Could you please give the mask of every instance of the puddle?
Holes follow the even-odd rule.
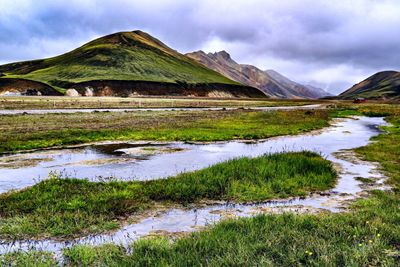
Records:
[[[221,107],[189,108],[176,108],[141,108],[119,109],[46,109],[24,110],[0,110],[0,115],[9,115],[32,114],[40,114],[61,113],[65,114],[70,113],[75,113],[79,112],[83,113],[100,112],[122,112],[145,111],[184,111],[207,110],[214,110],[212,111],[221,110],[229,110],[244,109],[241,107]],[[265,111],[281,110],[304,109],[309,109],[320,108],[323,106],[319,104],[312,104],[314,105],[294,106],[286,106],[264,107],[246,107],[246,109]]]
[[[178,233],[195,231],[225,218],[240,217],[249,217],[261,213],[278,213],[288,211],[301,213],[338,212],[350,201],[364,194],[362,183],[358,177],[368,178],[377,182],[375,188],[384,188],[383,182],[384,178],[378,171],[378,165],[357,159],[349,149],[366,145],[371,137],[379,134],[378,126],[386,124],[382,118],[357,117],[357,119],[337,120],[332,127],[309,134],[294,136],[279,137],[253,143],[249,143],[237,141],[201,144],[188,144],[177,142],[165,144],[161,146],[154,144],[149,147],[183,149],[177,153],[160,153],[149,156],[146,160],[137,160],[133,162],[119,162],[117,168],[115,164],[109,164],[98,166],[73,166],[67,165],[73,162],[114,157],[130,157],[129,153],[118,154],[114,155],[115,151],[127,151],[138,148],[137,144],[130,144],[124,143],[125,148],[115,147],[108,151],[95,149],[91,146],[77,149],[76,153],[66,154],[62,150],[46,151],[46,155],[53,158],[52,163],[57,162],[68,171],[75,171],[74,177],[96,179],[96,175],[111,175],[126,180],[142,180],[157,179],[182,172],[195,170],[236,157],[245,156],[253,157],[268,153],[308,150],[318,152],[339,167],[340,172],[338,181],[335,187],[330,191],[321,193],[315,193],[307,197],[245,204],[223,203],[198,205],[185,208],[173,208],[160,212],[155,216],[149,215],[141,218],[115,232],[83,237],[75,240],[63,241],[51,240],[3,242],[0,246],[0,253],[5,253],[17,250],[25,251],[31,249],[45,250],[54,252],[60,256],[62,249],[73,246],[77,244],[98,245],[106,243],[114,243],[126,246],[139,238],[156,233]],[[0,187],[3,192],[12,189],[17,189],[34,184],[38,175],[46,176],[48,171],[54,169],[48,167],[48,162],[41,162],[36,167],[13,169],[0,169]],[[37,152],[32,155],[41,154]]]

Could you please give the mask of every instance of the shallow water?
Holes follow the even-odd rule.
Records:
[[[31,114],[39,114],[62,113],[75,113],[79,112],[83,113],[100,112],[121,112],[144,111],[184,111],[207,110],[233,110],[240,109],[240,107],[218,107],[190,108],[179,107],[175,108],[146,108],[112,109],[44,109],[22,110],[15,109],[13,110],[0,110],[0,115],[8,115]],[[319,108],[322,106],[319,104],[312,104],[314,105],[292,106],[286,106],[264,107],[249,107],[246,109],[267,111],[280,110],[305,109],[310,109]]]
[[[376,118],[358,117],[357,119],[347,119],[335,122],[333,126],[322,131],[298,136],[278,137],[250,144],[238,141],[202,144],[193,144],[175,143],[163,144],[163,147],[180,148],[185,150],[157,154],[146,156],[121,153],[131,146],[143,148],[144,144],[122,144],[110,146],[90,146],[73,150],[53,150],[23,155],[52,157],[55,161],[39,163],[36,167],[13,169],[0,169],[0,186],[3,192],[15,188],[21,188],[35,183],[36,175],[44,175],[50,170],[65,168],[66,172],[75,172],[75,178],[89,177],[94,180],[99,178],[95,176],[115,175],[126,180],[134,179],[139,180],[156,179],[186,171],[199,169],[232,158],[243,156],[253,157],[268,153],[308,150],[318,152],[333,162],[340,165],[341,169],[337,185],[326,195],[315,194],[303,199],[297,198],[253,204],[238,204],[226,203],[182,209],[178,208],[172,209],[162,212],[157,216],[148,216],[136,223],[125,227],[113,233],[91,236],[65,242],[53,240],[4,242],[0,247],[0,253],[5,253],[10,251],[35,249],[52,251],[59,254],[63,248],[70,247],[77,244],[85,244],[96,245],[113,242],[117,244],[126,245],[143,236],[160,231],[175,232],[192,231],[230,216],[247,217],[259,213],[272,211],[283,208],[294,210],[307,208],[313,210],[322,209],[334,212],[339,211],[344,201],[356,198],[363,190],[355,177],[372,178],[382,184],[384,177],[379,174],[376,165],[349,157],[337,158],[337,152],[366,145],[371,137],[380,133],[377,127],[386,124],[382,118]],[[76,166],[77,162],[90,159],[108,158],[111,157],[129,158],[133,161],[123,161],[117,164],[107,164],[99,166]],[[55,165],[60,167],[50,167]]]
[[[117,177],[122,180],[144,180],[157,179],[175,175],[179,173],[201,169],[219,162],[238,157],[245,156],[255,157],[267,153],[308,150],[318,152],[330,159],[346,165],[346,162],[339,161],[331,154],[342,149],[349,149],[365,145],[372,136],[380,133],[376,126],[384,124],[383,118],[361,118],[357,120],[347,119],[319,133],[275,138],[253,143],[248,143],[240,141],[200,144],[191,144],[179,142],[167,143],[106,143],[71,149],[48,150],[0,157],[0,193],[15,189],[20,189],[34,184],[48,176],[50,172],[58,172],[65,176],[80,178],[86,178],[94,181],[103,179],[107,177]],[[13,169],[9,168],[1,168],[1,162],[13,160],[16,166],[18,162],[18,156],[20,160],[33,159],[43,159],[43,161],[37,160],[30,166]],[[153,156],[140,152],[132,153],[132,148],[151,149],[156,149]],[[338,185],[345,191],[353,192],[355,185],[347,182],[346,186]],[[157,149],[183,150],[169,153],[157,153]]]

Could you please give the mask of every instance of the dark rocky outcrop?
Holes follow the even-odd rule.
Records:
[[[25,79],[5,78],[0,78],[0,95],[31,95],[29,96],[38,95],[59,96],[64,95],[59,92],[50,86],[41,82],[33,81]]]
[[[145,96],[177,96],[200,97],[233,98],[241,97],[262,98],[266,97],[261,91],[255,88],[247,86],[211,83],[188,84],[183,82],[171,83],[159,82],[137,81],[126,81],[104,80],[98,80],[92,81],[78,83],[70,86],[75,89],[83,96],[88,90],[92,91],[94,96],[120,96],[124,97]]]

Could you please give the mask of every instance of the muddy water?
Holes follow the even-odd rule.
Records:
[[[45,109],[23,110],[0,110],[0,115],[8,115],[31,114],[39,114],[62,113],[75,113],[79,112],[83,113],[100,112],[121,112],[144,111],[184,111],[207,110],[235,110],[241,107],[217,107],[195,108],[177,108],[141,108],[119,109]],[[294,106],[286,106],[264,107],[248,107],[248,109],[254,110],[269,111],[278,110],[307,109],[311,109],[320,108],[323,106],[319,104],[312,104],[314,105]]]
[[[243,156],[257,156],[267,153],[274,153],[282,151],[294,151],[309,150],[318,152],[336,164],[340,166],[340,173],[338,182],[334,189],[323,194],[315,194],[303,199],[297,198],[286,200],[270,201],[262,203],[244,204],[223,203],[186,208],[176,208],[161,212],[156,216],[148,216],[113,233],[86,237],[66,242],[51,240],[4,242],[0,247],[0,253],[18,250],[40,249],[60,253],[63,248],[70,247],[77,244],[86,244],[97,245],[110,242],[122,245],[126,245],[143,236],[159,232],[186,232],[195,230],[231,216],[245,217],[264,212],[281,212],[287,210],[303,212],[315,212],[319,210],[325,210],[333,212],[339,211],[344,201],[351,200],[359,196],[363,191],[361,184],[354,178],[359,177],[371,178],[383,186],[383,177],[378,173],[376,164],[360,161],[346,150],[366,145],[371,137],[379,134],[378,126],[386,124],[382,118],[373,118],[359,117],[355,119],[347,119],[335,122],[333,126],[319,132],[299,136],[275,138],[250,144],[236,141],[220,143],[198,144],[171,143],[160,146],[153,144],[149,146],[142,144],[117,144],[98,146],[91,146],[68,151],[59,150],[34,153],[27,156],[44,157],[53,158],[53,163],[47,160],[32,167],[23,167],[15,169],[0,169],[0,179],[3,192],[15,188],[21,188],[34,183],[37,175],[45,175],[48,171],[63,168],[74,173],[76,178],[88,177],[94,180],[99,179],[96,175],[113,175],[128,180],[135,179],[139,180],[156,179],[183,172],[202,168],[231,158]],[[95,166],[82,164],[82,160],[105,158],[111,157],[125,159],[118,163],[104,164]],[[152,151],[152,155],[144,155],[144,151]]]

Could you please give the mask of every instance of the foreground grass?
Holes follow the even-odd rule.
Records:
[[[6,254],[4,255],[0,255],[0,266],[13,266],[36,267],[38,266],[43,267],[48,267],[57,266],[57,262],[53,254],[49,252],[31,251],[27,253],[21,253],[19,252]]]
[[[387,113],[387,120],[394,125],[384,129],[389,133],[374,138],[375,142],[356,150],[365,159],[379,162],[389,177],[389,183],[394,187],[391,192],[374,191],[369,198],[356,201],[349,212],[343,214],[301,215],[286,214],[280,215],[261,215],[253,218],[225,221],[208,230],[192,234],[188,237],[180,239],[172,243],[162,238],[140,240],[132,245],[134,253],[128,256],[123,248],[113,245],[106,245],[98,247],[78,246],[64,252],[69,266],[96,266],[100,265],[115,266],[256,266],[264,265],[291,266],[400,266],[400,197],[399,193],[400,173],[400,108],[385,106],[364,106],[354,107],[353,111],[341,111],[342,116],[346,113],[375,115]]]
[[[68,237],[85,233],[90,233],[113,229],[119,226],[118,220],[141,211],[152,208],[156,204],[167,204],[174,203],[181,204],[190,203],[205,199],[212,200],[255,201],[293,196],[305,196],[309,191],[325,190],[333,186],[335,182],[336,174],[332,167],[330,162],[311,152],[300,152],[269,155],[256,158],[241,158],[218,164],[202,170],[189,173],[185,173],[167,179],[141,182],[102,182],[98,183],[75,179],[62,179],[56,178],[45,180],[34,186],[21,191],[0,195],[0,237],[5,238],[20,238],[44,236],[53,236]]]
[[[64,251],[66,266],[398,266],[399,260],[398,244],[400,228],[398,222],[400,218],[398,208],[400,203],[399,198],[391,194],[376,192],[371,198],[358,202],[352,213],[344,214],[322,215],[296,215],[292,214],[276,215],[262,215],[252,218],[225,221],[207,230],[194,233],[187,237],[179,239],[172,243],[164,238],[142,239],[132,244],[132,254],[128,255],[124,248],[110,244],[96,247],[84,246],[77,246]],[[27,257],[25,253],[11,254],[15,263],[19,257],[23,260]],[[51,260],[46,253],[43,260],[43,267]]]
[[[0,116],[0,153],[48,147],[78,144],[95,141],[118,140],[201,141],[210,141],[240,139],[258,139],[281,135],[295,134],[321,128],[328,126],[329,116],[328,111],[302,111],[298,110],[286,111],[265,112],[241,110],[233,111],[185,111],[179,112],[169,111],[159,112],[95,113],[57,114],[38,115]]]
[[[398,239],[398,221],[399,217],[396,213],[399,202],[394,202],[386,195],[375,195],[380,200],[372,199],[359,208],[357,213],[352,214],[326,215],[322,216],[285,214],[286,215],[265,215],[247,219],[240,219],[223,222],[208,230],[192,234],[188,237],[179,239],[172,243],[163,238],[144,239],[132,244],[133,254],[128,256],[123,248],[113,245],[107,245],[98,247],[78,246],[65,251],[65,255],[70,266],[232,266],[384,266],[396,266],[394,244]],[[384,221],[387,225],[383,224],[380,220]]]

